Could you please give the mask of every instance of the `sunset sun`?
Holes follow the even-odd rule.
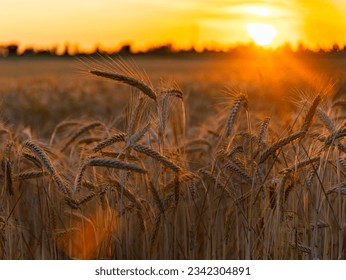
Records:
[[[262,23],[249,23],[251,24],[247,24],[247,30],[249,35],[255,42],[257,44],[261,46],[265,46],[270,44],[273,40],[277,34],[277,30],[271,25]]]

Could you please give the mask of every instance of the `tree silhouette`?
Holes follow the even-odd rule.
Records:
[[[16,56],[17,54],[18,49],[18,45],[16,44],[10,44],[12,45],[8,45],[7,48],[7,52],[8,56]]]

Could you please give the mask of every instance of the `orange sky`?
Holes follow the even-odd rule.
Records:
[[[81,49],[90,50],[98,43],[105,48],[111,48],[130,41],[137,49],[143,49],[151,45],[173,42],[174,46],[179,48],[189,47],[193,44],[199,47],[219,45],[223,46],[252,42],[246,28],[247,24],[256,23],[263,23],[271,25],[277,30],[277,34],[270,46],[274,47],[289,41],[294,45],[298,41],[302,41],[310,47],[330,47],[333,43],[346,44],[346,18],[344,14],[346,10],[346,0],[257,0],[250,1],[232,0],[79,0],[13,0],[1,2],[0,17],[0,43],[16,42],[26,46],[31,45],[41,47],[49,47],[55,44],[62,48],[66,42],[72,44],[78,44]]]

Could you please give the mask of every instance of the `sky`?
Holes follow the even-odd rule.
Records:
[[[187,48],[194,44],[197,48],[210,47],[223,47],[249,43],[254,41],[249,32],[248,28],[249,24],[258,23],[269,25],[276,30],[275,37],[268,46],[275,47],[288,42],[295,46],[299,41],[312,48],[322,47],[327,48],[337,43],[343,46],[346,42],[346,18],[343,14],[346,10],[346,0],[255,0],[251,1],[231,0],[61,0],[12,0],[1,2],[0,7],[0,43],[16,42],[22,46],[45,47],[57,46],[62,49],[66,42],[83,50],[90,50],[97,45],[109,50],[118,47],[122,44],[129,43],[133,45],[135,50],[142,50],[152,46],[170,43],[177,48]]]

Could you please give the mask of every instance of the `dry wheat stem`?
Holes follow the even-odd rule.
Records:
[[[13,191],[12,178],[13,175],[11,162],[7,159],[5,161],[5,187],[8,191],[11,196],[13,195]]]
[[[177,207],[179,201],[180,193],[180,188],[179,175],[177,174],[175,175],[174,184],[174,193],[175,207]]]
[[[268,187],[269,199],[269,204],[271,209],[273,210],[277,207],[276,206],[277,195],[275,187],[273,184]]]

